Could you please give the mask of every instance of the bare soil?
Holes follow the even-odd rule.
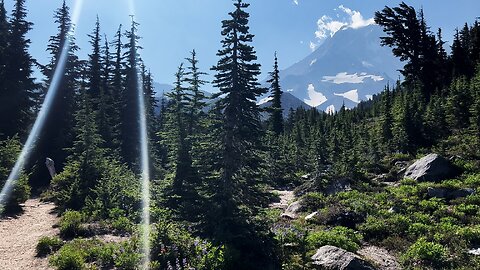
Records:
[[[57,215],[53,212],[55,208],[54,204],[41,202],[39,199],[29,199],[23,207],[24,212],[17,217],[11,218],[0,219],[0,269],[5,270],[40,270],[51,269],[48,265],[48,259],[44,258],[37,258],[35,249],[39,239],[44,236],[50,236],[59,235],[59,230],[53,227],[58,221]]]

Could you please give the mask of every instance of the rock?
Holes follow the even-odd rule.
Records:
[[[459,198],[466,197],[475,193],[475,190],[470,188],[457,189],[437,188],[432,187],[428,187],[427,192],[428,197],[441,198],[448,199],[450,200]]]
[[[410,166],[407,169],[404,175],[404,178],[410,178],[419,181],[439,181],[451,177],[455,176],[456,170],[454,166],[446,159],[436,154],[430,154],[418,160]]]
[[[467,253],[475,256],[480,256],[480,248],[475,248],[477,249],[471,249],[467,251]]]
[[[313,262],[311,263],[318,269],[343,270],[375,270],[375,268],[369,263],[357,255],[340,248],[328,245],[320,247],[315,254],[311,258]]]
[[[333,195],[337,193],[345,191],[351,191],[350,180],[346,178],[342,178],[340,179],[336,179],[331,182],[326,188],[324,193],[327,195]]]
[[[428,187],[427,192],[428,197],[442,198],[446,198],[447,196],[447,189],[443,188],[436,188]]]
[[[447,195],[449,195],[448,198],[451,199],[455,199],[469,196],[474,194],[475,192],[475,190],[471,188],[462,188],[464,189],[460,189],[452,191]]]
[[[288,206],[284,213],[282,213],[281,217],[283,218],[292,219],[296,219],[300,210],[302,206],[301,201],[295,201]]]
[[[367,260],[371,262],[380,270],[397,270],[402,269],[399,263],[395,257],[390,254],[387,250],[379,247],[373,246],[366,246],[361,248],[357,253]]]
[[[305,217],[305,220],[309,220],[315,217],[318,213],[316,210],[315,212],[314,212],[310,214]]]

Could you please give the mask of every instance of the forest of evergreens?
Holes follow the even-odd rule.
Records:
[[[58,92],[32,155],[2,211],[6,215],[18,213],[22,203],[33,195],[54,202],[58,208],[60,236],[42,238],[37,246],[38,256],[49,256],[50,265],[57,269],[137,269],[142,259],[139,240],[141,215],[139,126],[138,122],[139,100],[137,86],[143,87],[147,117],[151,176],[151,269],[313,269],[311,257],[320,246],[331,245],[355,252],[367,244],[383,247],[396,257],[405,269],[480,269],[480,258],[466,252],[480,245],[480,193],[452,200],[427,197],[427,188],[480,188],[480,22],[468,22],[458,30],[448,54],[439,28],[435,32],[427,26],[423,13],[403,3],[396,7],[386,7],[375,14],[375,22],[385,30],[382,45],[391,47],[394,55],[406,64],[401,71],[403,79],[354,109],[342,108],[332,115],[314,109],[292,109],[283,120],[281,81],[277,56],[272,48],[272,67],[261,67],[269,72],[268,88],[263,88],[258,78],[261,72],[249,27],[248,4],[240,0],[233,1],[232,11],[222,25],[217,64],[209,70],[200,70],[198,64],[202,57],[193,50],[179,64],[172,90],[160,100],[155,99],[154,78],[142,60],[138,32],[140,25],[133,20],[130,26],[119,26],[117,33],[102,33],[101,18],[92,24],[88,59],[80,59],[71,29],[70,8],[64,3],[53,13],[58,32],[51,36],[46,50],[50,56],[49,63],[38,63],[29,53],[30,41],[26,34],[35,26],[26,19],[25,0],[16,0],[14,10],[9,14],[0,0],[0,187],[4,184],[39,111],[66,43],[68,55]],[[449,158],[460,172],[454,178],[433,182],[418,182],[398,174],[402,162],[408,164],[431,152]],[[282,219],[280,210],[268,207],[278,197],[272,190],[293,190],[302,204],[299,219]],[[213,85],[218,92],[207,98],[204,91],[206,72],[214,75]],[[91,236],[109,234],[126,237],[122,243],[105,243]],[[330,184],[347,181],[352,188],[332,194],[326,191]],[[52,180],[44,163],[47,156],[55,161],[58,174]],[[255,101],[268,92],[272,98],[271,106],[261,110]],[[33,77],[34,69],[40,69],[44,76],[43,82]],[[354,217],[345,222],[337,218],[342,212]],[[307,221],[304,214],[319,213]]]

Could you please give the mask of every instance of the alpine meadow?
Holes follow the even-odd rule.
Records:
[[[434,4],[424,0],[399,1],[273,0],[143,0],[0,0],[0,270],[29,270],[46,269],[69,270],[105,269],[144,270],[305,270],[480,269],[480,16],[480,4],[473,0]]]

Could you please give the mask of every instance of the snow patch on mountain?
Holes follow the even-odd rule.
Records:
[[[366,100],[372,100],[373,99],[373,95],[366,95],[364,96],[368,99]]]
[[[317,92],[313,84],[309,84],[307,89],[308,93],[308,99],[304,99],[304,102],[309,105],[313,107],[316,107],[322,104],[327,101],[327,98],[321,92]]]
[[[361,73],[359,76],[358,73],[350,74],[346,72],[341,72],[334,76],[323,76],[323,82],[331,82],[336,84],[353,83],[353,84],[364,83],[365,79],[369,78],[376,82],[384,80],[385,79],[381,76],[375,75],[367,75],[367,73]]]
[[[317,61],[317,59],[313,59],[310,63],[310,66],[314,65]]]
[[[358,92],[358,89],[355,89],[348,91],[344,93],[334,93],[334,95],[343,97],[356,103],[360,103]]]
[[[335,107],[333,104],[329,106],[325,109],[325,111],[328,115],[329,114],[334,114],[335,112]]]
[[[272,100],[273,100],[273,97],[270,96],[268,97],[263,98],[257,102],[258,107],[259,106]]]

